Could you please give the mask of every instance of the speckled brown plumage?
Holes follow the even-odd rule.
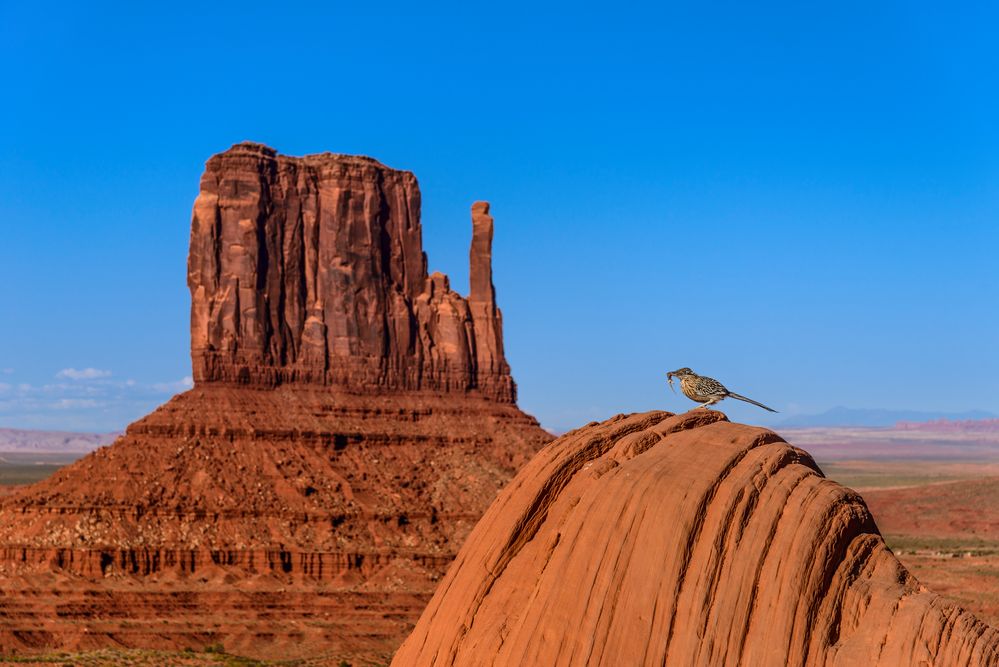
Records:
[[[700,406],[706,408],[724,399],[729,397],[753,404],[771,412],[777,411],[752,399],[730,391],[718,381],[710,377],[698,375],[689,368],[686,367],[667,373],[667,380],[671,387],[674,376],[679,379],[681,390],[685,396],[694,401],[703,404]]]

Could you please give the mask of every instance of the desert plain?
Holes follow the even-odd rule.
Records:
[[[826,476],[862,494],[891,550],[920,583],[971,611],[986,622],[999,625],[999,422],[910,424],[886,428],[834,427],[778,430],[784,438],[812,452]],[[386,664],[388,656],[367,655],[337,656],[317,652],[317,657],[284,659],[249,658],[210,644],[188,650],[114,649],[44,652],[33,656],[7,657],[5,664],[155,665],[162,664],[195,665],[229,664],[234,665],[367,665]],[[82,452],[32,451],[8,439],[4,446],[14,451],[0,452],[0,497],[25,485],[42,480],[81,456]],[[220,594],[236,589],[221,577],[212,583]],[[213,618],[200,618],[192,611],[187,622],[212,626]],[[435,582],[428,579],[423,586],[423,595],[429,596]],[[178,584],[176,580],[162,582],[165,589]],[[273,587],[292,593],[295,588],[277,585]],[[120,586],[125,589],[134,584],[122,580]]]
[[[906,567],[927,587],[951,598],[992,624],[999,624],[999,419],[962,422],[931,422],[876,429],[866,428],[787,429],[781,433],[790,441],[812,452],[827,476],[861,493],[889,545]]]

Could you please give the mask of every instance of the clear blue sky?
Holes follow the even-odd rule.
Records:
[[[622,411],[689,406],[665,390],[664,372],[686,364],[788,414],[818,412],[837,405],[935,410],[999,409],[999,91],[998,12],[991,3],[617,3],[598,10],[580,6],[377,3],[266,4],[170,2],[146,10],[129,3],[4,3],[0,8],[0,59],[4,64],[0,126],[0,426],[105,430],[123,427],[183,387],[190,372],[185,264],[191,207],[205,159],[241,140],[262,141],[289,155],[329,151],[366,154],[418,175],[423,193],[424,239],[432,270],[447,271],[459,292],[467,289],[470,202],[487,198],[496,217],[495,279],[521,405],[549,427],[566,428]],[[769,423],[756,407],[725,404],[731,418]]]

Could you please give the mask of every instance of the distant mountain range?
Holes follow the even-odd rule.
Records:
[[[832,426],[871,427],[893,427],[899,422],[923,422],[944,419],[955,421],[994,419],[998,415],[982,410],[974,410],[963,412],[937,412],[906,410],[868,409],[854,409],[839,406],[818,414],[793,416],[776,425],[783,427],[828,427]]]
[[[106,433],[100,434],[71,432],[0,428],[0,452],[89,452],[101,446],[112,443],[121,433]]]

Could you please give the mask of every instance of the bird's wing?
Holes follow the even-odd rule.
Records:
[[[701,376],[702,383],[700,383],[700,388],[704,390],[705,393],[712,394],[729,394],[728,390],[718,381],[709,377]]]

